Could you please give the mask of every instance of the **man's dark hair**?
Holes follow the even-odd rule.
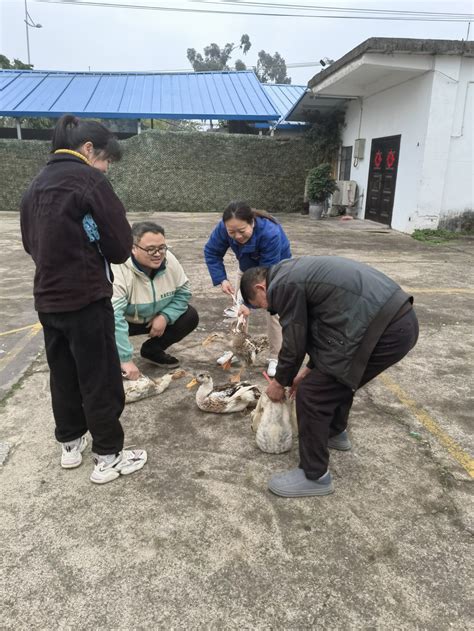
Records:
[[[114,162],[121,159],[122,153],[120,146],[114,134],[103,125],[97,121],[81,119],[71,114],[61,116],[54,129],[52,139],[52,152],[60,149],[77,150],[85,143],[89,141],[93,144],[96,156],[102,154],[103,158]]]
[[[268,268],[264,267],[254,267],[245,271],[241,279],[240,289],[244,303],[250,304],[255,295],[255,285],[265,280],[267,275]]]
[[[165,237],[165,232],[163,227],[154,222],[147,221],[132,223],[132,228],[133,241],[135,244],[139,242],[145,233],[150,232],[156,234],[161,234]]]

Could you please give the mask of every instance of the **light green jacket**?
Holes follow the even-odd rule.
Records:
[[[173,324],[178,318],[186,312],[191,296],[189,281],[181,265],[174,255],[168,250],[164,269],[160,269],[153,279],[138,268],[130,257],[124,264],[111,266],[114,276],[113,296],[112,301],[115,317],[115,333],[116,341],[121,363],[131,361],[133,354],[133,347],[129,339],[129,331],[128,322],[135,323],[149,323],[156,315],[160,314],[164,316],[169,324]]]

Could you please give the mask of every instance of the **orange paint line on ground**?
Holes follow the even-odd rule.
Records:
[[[467,472],[474,479],[474,459],[469,456],[438,424],[424,409],[417,404],[417,402],[410,398],[398,384],[384,374],[380,374],[379,378],[383,383],[410,411],[425,428],[446,448],[449,453]]]

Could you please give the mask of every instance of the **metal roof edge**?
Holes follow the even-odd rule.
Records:
[[[144,76],[167,75],[217,75],[240,74],[251,74],[256,76],[253,70],[238,71],[234,70],[224,71],[164,71],[75,71],[71,70],[27,69],[0,69],[0,73],[21,73],[33,75],[35,74],[84,75],[124,76],[133,75]]]
[[[297,84],[284,84],[266,83],[262,83],[263,88],[264,87],[275,87],[282,88],[286,87],[293,88],[307,88],[307,85]]]
[[[146,112],[139,115],[125,113],[121,114],[110,112],[91,112],[82,113],[74,113],[79,118],[96,118],[137,120],[151,118],[158,120],[209,120],[209,114],[203,115],[189,114],[185,113],[181,114],[159,114]],[[35,117],[58,118],[67,113],[71,113],[67,111],[61,112],[35,111],[16,111],[0,110],[0,116],[7,116],[13,118],[33,118]],[[212,120],[238,120],[261,121],[277,121],[281,116],[268,114],[263,115],[217,114],[212,114]]]

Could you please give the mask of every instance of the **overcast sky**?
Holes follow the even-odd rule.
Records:
[[[241,34],[248,33],[253,47],[242,59],[249,65],[255,65],[258,51],[279,52],[288,64],[320,61],[325,56],[337,59],[366,39],[373,36],[448,39],[466,39],[467,23],[458,22],[423,22],[284,17],[223,15],[153,11],[140,9],[112,8],[46,3],[35,0],[28,0],[28,8],[33,20],[43,25],[42,29],[30,29],[31,61],[37,69],[84,71],[157,71],[192,70],[185,55],[188,46],[200,50],[212,41],[221,44],[239,41]],[[315,5],[421,11],[473,13],[473,2],[466,0],[447,1],[385,0],[343,0],[336,2],[329,0],[286,0],[285,4]],[[16,58],[27,61],[24,15],[24,0],[0,0],[0,52],[11,59]],[[182,0],[114,0],[123,4],[206,9],[204,3]],[[305,84],[321,68],[315,67],[290,68],[288,72],[294,84]],[[226,4],[214,2],[206,6],[218,10],[237,9]],[[474,22],[469,36],[472,41]]]

